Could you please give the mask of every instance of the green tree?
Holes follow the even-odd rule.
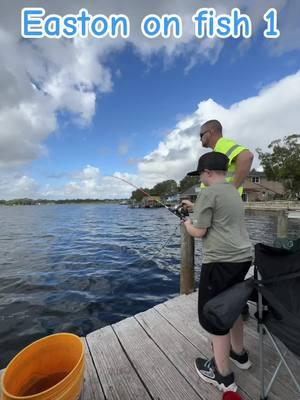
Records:
[[[198,183],[199,183],[199,177],[197,176],[185,176],[180,182],[179,187],[179,191],[182,193],[191,187]]]
[[[140,189],[136,189],[138,190],[133,191],[131,196],[131,200],[135,200],[136,202],[140,202],[145,196],[145,195]],[[149,194],[150,194],[151,190],[147,188],[141,188],[143,191]]]
[[[141,188],[142,190],[151,196],[157,196],[164,197],[170,195],[176,194],[178,193],[178,189],[177,184],[175,180],[167,180],[157,184],[152,188],[151,189],[145,188]],[[134,201],[140,202],[145,195],[140,189],[136,189],[138,190],[133,191],[131,196],[131,200],[136,200]]]
[[[285,189],[289,198],[295,198],[300,199],[300,142],[299,144],[300,134],[293,134],[282,139],[278,139],[271,142],[268,147],[273,152],[263,152],[260,148],[256,149],[265,172],[268,179],[281,182]]]
[[[155,185],[151,191],[152,193],[161,197],[165,197],[171,195],[177,194],[178,193],[178,189],[177,184],[175,180],[166,180]]]

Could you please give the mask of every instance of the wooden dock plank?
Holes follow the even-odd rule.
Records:
[[[272,372],[275,368],[280,357],[274,351],[274,347],[269,339],[268,335],[264,335],[264,358],[266,366],[265,365],[266,370]],[[245,325],[245,333],[246,347],[249,349],[254,349],[258,347],[257,321],[251,318]],[[289,350],[285,357],[289,365],[294,372],[296,376],[300,376],[300,362]],[[292,381],[286,369],[287,368],[282,368],[279,378],[283,385],[290,385]],[[253,352],[251,357],[254,363],[259,364],[258,355],[258,351]],[[281,344],[283,343],[277,342],[278,346],[283,352],[287,349]]]
[[[195,347],[194,358],[199,357],[211,357],[212,355],[210,340],[209,335],[200,326],[197,317],[196,308],[196,304],[193,299],[189,299],[190,295],[185,298],[182,296],[177,301],[177,298],[172,301],[161,304],[154,308],[171,324]],[[253,395],[247,393],[237,379],[237,383],[239,386],[239,391],[244,399],[254,399]]]
[[[159,312],[174,326],[206,356],[211,358],[211,351],[209,341],[209,335],[202,329],[197,320],[197,312],[195,315],[196,301],[197,293],[187,296],[181,296],[159,305],[154,308]],[[259,398],[259,366],[257,358],[258,344],[258,336],[255,328],[255,334],[252,330],[252,335],[256,335],[256,340],[253,344],[248,343],[248,334],[245,335],[245,346],[251,350],[250,355],[256,354],[256,361],[249,371],[242,371],[233,365],[232,367],[236,376],[236,381],[242,391],[247,393],[253,399]],[[269,398],[278,400],[284,398],[287,400],[294,400],[298,394],[293,387],[290,378],[286,383],[286,376],[282,377],[283,367],[279,374],[279,379],[275,382]],[[274,364],[274,351],[264,354],[265,363],[267,367]],[[266,369],[265,374],[267,383],[271,377],[271,373]]]
[[[195,317],[195,312],[197,317],[197,293],[194,293],[188,296],[182,296],[174,298],[172,302],[169,301],[158,306],[156,308],[164,305],[172,308],[172,305],[178,310],[184,309],[182,311],[184,315],[190,314],[190,318]],[[245,334],[245,348],[257,350],[258,343],[257,321],[253,316],[256,309],[252,303],[250,303],[250,319],[244,324]],[[264,341],[265,350],[264,353],[264,358],[266,362],[266,370],[268,370],[271,374],[277,365],[277,355],[274,351],[274,348],[268,336],[265,334]],[[300,376],[300,361],[289,351],[286,357],[289,364],[297,376]],[[291,384],[291,379],[285,368],[283,368],[279,377],[279,381],[281,379],[283,384]],[[259,364],[258,355],[258,351],[253,351],[251,355],[252,362],[257,365]],[[206,332],[201,329],[204,337],[204,342],[209,337]],[[189,328],[194,329],[195,328],[194,323]],[[278,343],[279,347],[283,347]],[[286,381],[290,379],[290,383]],[[197,324],[196,329],[197,331]]]
[[[219,397],[220,393],[216,388],[211,385],[207,385],[198,375],[195,370],[194,361],[197,354],[197,349],[182,335],[164,318],[154,309],[151,309],[143,313],[137,315],[136,318],[147,333],[159,347],[162,351],[180,372],[199,395],[204,399],[211,400]]]
[[[111,326],[107,326],[88,335],[87,340],[88,346],[92,355],[94,364],[96,368],[105,396],[107,400],[130,400],[134,399],[149,400],[151,399],[145,387],[139,378],[127,357],[120,344],[116,335]]]
[[[135,318],[131,317],[112,326],[132,363],[154,399],[165,400],[181,400],[185,399],[194,400],[202,399],[165,355],[147,334]]]
[[[85,346],[85,365],[84,382],[80,398],[80,400],[105,400],[102,388],[100,384],[96,370],[87,344],[86,339],[83,339]]]

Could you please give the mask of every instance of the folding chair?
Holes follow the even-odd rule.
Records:
[[[286,367],[297,389],[300,394],[300,380],[295,375],[285,359],[288,350],[300,357],[300,252],[272,247],[260,243],[255,245],[255,270],[256,286],[258,297],[257,305],[259,340],[260,372],[261,388],[260,400],[266,400],[274,382],[282,365]],[[266,333],[271,341],[280,358],[280,361],[267,387],[265,386],[264,365],[264,333]],[[280,348],[275,338],[276,337],[289,349],[283,352]]]

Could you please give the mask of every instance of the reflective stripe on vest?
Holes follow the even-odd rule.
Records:
[[[235,171],[229,172],[231,171],[227,171],[227,172],[226,176],[229,177],[233,178],[235,174]]]
[[[240,147],[240,146],[236,144],[232,146],[225,154],[228,158],[229,158],[233,151]]]
[[[235,165],[233,164],[231,164],[231,160],[230,159],[228,170],[226,176],[226,181],[230,183],[232,183],[234,179],[235,171]],[[225,154],[229,159],[230,157],[230,155],[237,149],[242,146],[236,144],[229,148]],[[243,188],[241,185],[240,187],[236,189],[239,191],[240,195],[244,194],[243,193]]]

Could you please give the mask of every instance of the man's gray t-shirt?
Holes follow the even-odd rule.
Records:
[[[244,217],[244,207],[238,191],[229,183],[218,183],[202,190],[198,196],[194,208],[193,219],[193,226],[197,228],[208,228],[208,232],[203,239],[203,263],[222,262],[243,262],[251,260],[253,255],[251,243],[245,226]]]

